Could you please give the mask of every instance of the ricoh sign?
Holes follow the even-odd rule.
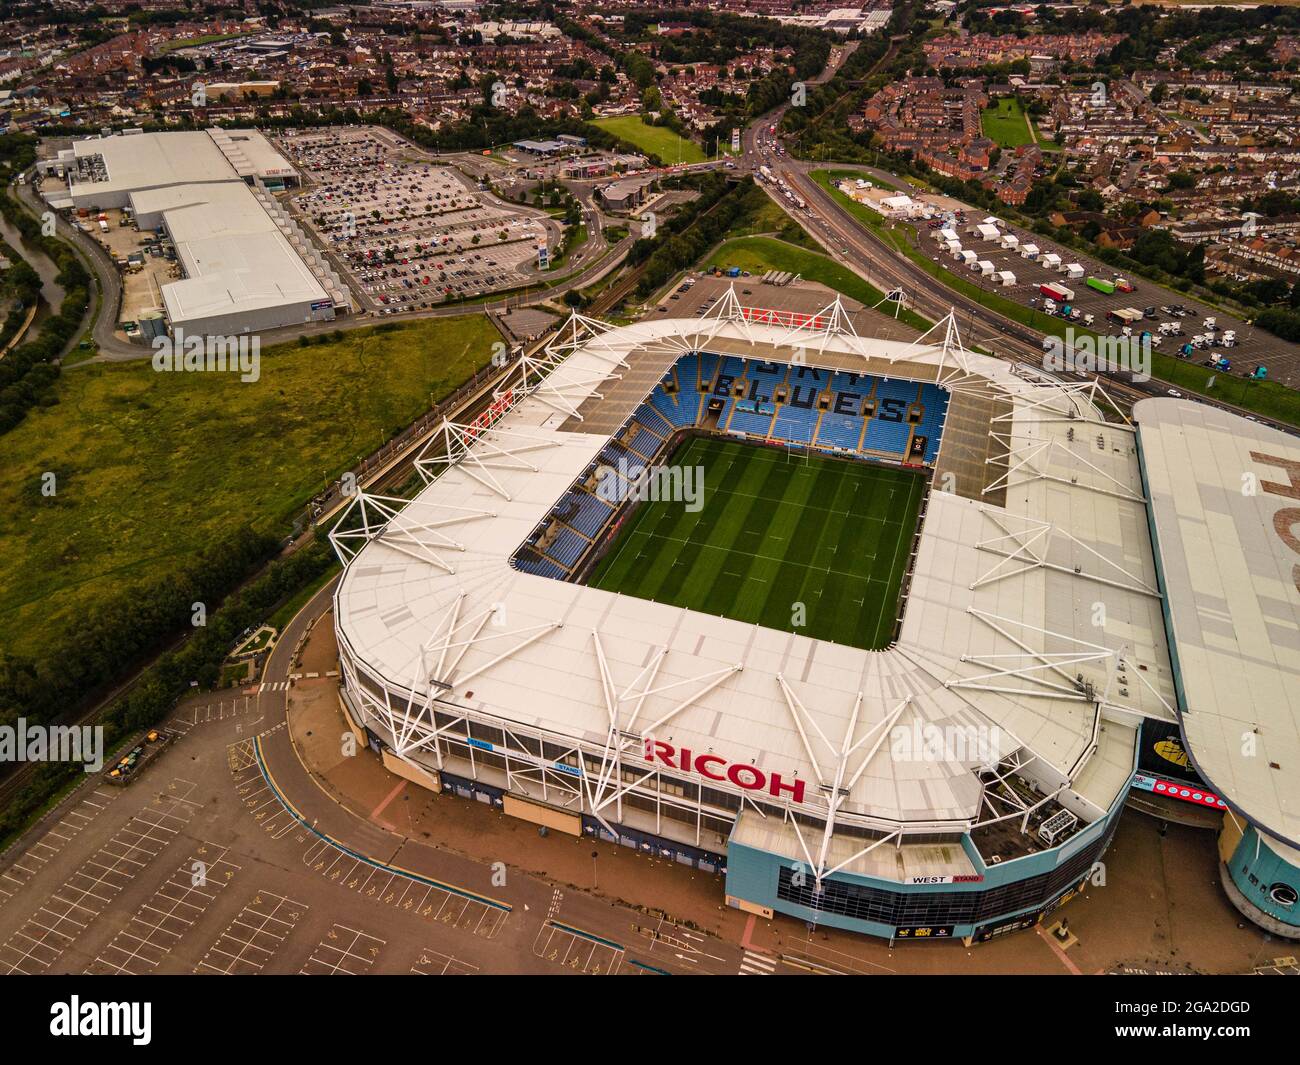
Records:
[[[731,762],[727,759],[711,753],[699,754],[685,748],[677,748],[667,742],[646,738],[644,760],[653,765],[659,765],[697,775],[711,781],[728,783],[749,791],[762,791],[774,798],[788,797],[798,804],[804,802],[805,782],[801,779],[786,780],[778,773],[767,774],[752,764]]]

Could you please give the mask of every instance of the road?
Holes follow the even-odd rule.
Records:
[[[780,140],[772,131],[789,105],[784,105],[749,126],[744,135],[745,161],[751,172],[764,164],[809,205],[802,211],[784,199],[771,184],[764,185],[772,199],[819,242],[830,257],[858,273],[883,291],[902,289],[908,306],[935,323],[955,311],[966,347],[981,347],[996,355],[1043,372],[1043,334],[999,314],[977,301],[946,287],[918,264],[862,226],[809,175],[812,170],[827,165],[796,160],[778,151]],[[1087,381],[1097,377],[1116,401],[1131,403],[1143,398],[1171,394],[1168,385],[1157,380],[1133,381],[1122,375],[1061,374],[1067,380]],[[1243,415],[1295,435],[1295,428],[1207,396],[1196,395],[1198,401]],[[896,183],[899,179],[882,171],[876,172]]]
[[[327,322],[316,322],[263,331],[260,335],[263,345],[293,342],[300,336],[312,336],[374,325],[381,321],[401,322],[459,316],[481,313],[492,315],[523,307],[534,306],[558,299],[570,290],[589,287],[620,264],[637,238],[630,233],[602,255],[591,258],[593,251],[589,248],[574,256],[574,262],[583,266],[550,287],[474,302],[447,304],[424,311],[390,316],[354,315]],[[100,300],[91,335],[99,350],[97,356],[78,362],[74,366],[98,362],[127,362],[152,358],[152,352],[147,346],[122,339],[115,332],[122,300],[122,287],[119,271],[101,245],[60,217],[56,221],[56,234],[70,243],[96,279]],[[29,183],[11,186],[17,200],[38,218],[45,207]]]

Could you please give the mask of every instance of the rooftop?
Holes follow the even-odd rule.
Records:
[[[412,720],[431,697],[590,744],[623,743],[630,760],[646,735],[808,783],[806,813],[824,809],[838,779],[845,795],[834,816],[869,831],[958,832],[1007,813],[1015,803],[981,777],[981,770],[1012,767],[1088,821],[1100,816],[1128,784],[1140,715],[1173,719],[1173,685],[1131,425],[1105,421],[1085,385],[1065,385],[953,345],[888,341],[843,332],[832,310],[825,329],[756,322],[732,292],[704,319],[646,321],[615,329],[576,316],[550,349],[554,365],[543,383],[511,392],[508,410],[487,430],[444,429],[454,464],[421,463],[440,472],[405,510],[363,495],[336,532],[336,543],[351,559],[335,596],[340,637],[368,675],[362,684],[413,693]],[[936,380],[956,395],[1001,401],[975,405],[996,415],[986,428],[1007,456],[981,486],[931,492],[899,641],[886,651],[865,651],[516,571],[507,561],[564,491],[587,472],[609,434],[573,421],[597,391],[643,372],[649,388],[671,362],[693,350],[748,350],[755,358],[787,358],[800,347],[809,366],[857,364],[873,373]],[[892,732],[978,728],[984,751],[900,759],[888,743]],[[414,723],[398,742],[413,753],[428,739]]]
[[[1300,440],[1199,402],[1161,398],[1142,401],[1135,408],[1179,684],[1179,716],[1188,752],[1206,783],[1250,822],[1295,848],[1300,842],[1300,549],[1294,529],[1300,521]]]

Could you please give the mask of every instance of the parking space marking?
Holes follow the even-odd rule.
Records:
[[[167,729],[179,735],[183,735],[199,725],[211,722],[220,722],[242,716],[256,709],[258,705],[249,696],[243,698],[221,699],[214,703],[192,705],[184,708],[167,721]]]
[[[276,839],[292,837],[295,843],[303,845],[302,862],[323,878],[374,900],[431,921],[436,921],[487,939],[498,937],[512,910],[508,904],[354,852],[308,822],[289,804],[275,785],[261,757],[260,738],[256,737],[230,746],[227,753],[240,800],[269,835]]]
[[[196,806],[187,798],[196,785],[177,778],[147,806],[136,813],[55,891],[0,948],[0,973],[34,974],[48,971],[62,956],[65,951],[187,824]]]
[[[530,274],[538,242],[556,225],[537,211],[484,195],[453,169],[414,159],[415,148],[403,142],[393,144],[372,128],[282,133],[278,142],[289,158],[312,178],[312,186],[289,201],[294,216],[326,252],[369,310],[383,315],[426,309],[448,300],[510,287]]]
[[[258,891],[207,951],[194,969],[194,973],[213,973],[223,975],[246,975],[261,972],[296,927],[309,907],[305,904],[271,892]]]
[[[203,914],[239,870],[239,866],[225,860],[228,848],[202,843],[195,847],[185,862],[165,880],[150,899],[144,903],[128,923],[100,953],[86,972],[91,975],[108,974],[144,974],[156,968]]]
[[[593,975],[608,975],[617,971],[625,954],[625,948],[619,944],[581,929],[552,920],[547,920],[539,931],[532,948],[535,955],[571,969]]]
[[[386,941],[341,924],[335,923],[326,937],[320,941],[311,956],[299,972],[305,975],[359,975],[368,972],[375,962]]]
[[[123,792],[118,789],[98,785],[57,821],[0,875],[0,907],[2,907],[74,839]]]
[[[423,975],[471,975],[480,971],[478,966],[430,948],[423,948],[416,963],[411,969],[411,973]]]

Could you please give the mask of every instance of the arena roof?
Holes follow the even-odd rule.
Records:
[[[1295,847],[1300,839],[1300,538],[1300,439],[1216,408],[1187,400],[1150,399],[1135,407],[1179,686],[1180,721],[1189,756],[1210,787],[1252,823]]]
[[[962,349],[951,320],[944,342],[905,344],[854,335],[833,306],[810,327],[758,321],[731,290],[704,319],[649,321],[615,329],[575,315],[547,349],[545,378],[525,359],[503,415],[487,430],[444,424],[445,457],[432,451],[419,467],[437,475],[410,504],[361,494],[332,537],[348,564],[336,593],[336,628],[345,653],[364,672],[367,689],[395,693],[369,709],[392,713],[399,752],[409,756],[433,745],[431,705],[459,705],[637,759],[646,735],[807,782],[811,814],[889,832],[951,831],[1021,816],[979,771],[1021,771],[1088,822],[1107,810],[1129,782],[1142,715],[1174,719],[1173,688],[1132,425],[1102,419],[1095,385],[1069,384]],[[886,651],[867,651],[520,572],[508,560],[566,489],[587,471],[609,436],[580,421],[601,389],[638,376],[651,387],[675,360],[693,350],[743,350],[752,358],[789,360],[798,349],[806,363],[935,380],[953,393],[1003,401],[988,430],[1003,453],[983,484],[931,491],[899,640]],[[979,729],[990,749],[964,757],[900,758],[890,747],[894,729]],[[942,488],[947,438],[937,461]]]

